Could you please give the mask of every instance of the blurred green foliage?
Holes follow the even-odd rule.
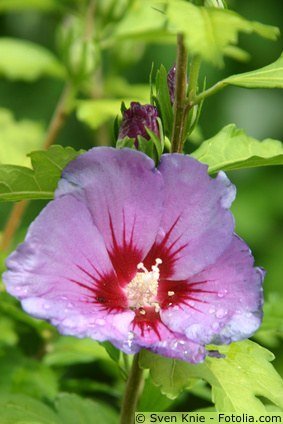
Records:
[[[5,409],[4,424],[17,412],[21,417],[21,405],[27,405],[33,420],[36,416],[34,410],[46,416],[46,423],[91,423],[94,415],[98,424],[103,422],[106,413],[109,424],[116,422],[116,412],[120,404],[127,365],[121,358],[116,357],[120,367],[106,354],[107,346],[103,347],[92,341],[59,336],[54,328],[45,323],[34,320],[21,311],[16,301],[8,296],[1,287],[0,302],[0,407]],[[58,42],[58,28],[66,25],[66,15],[80,16],[86,2],[82,0],[0,0],[0,45],[6,49],[0,60],[0,78],[0,164],[28,165],[29,159],[24,154],[42,147],[44,131],[47,127],[63,87],[64,72],[60,64]],[[72,112],[56,141],[63,146],[69,145],[78,150],[100,145],[115,145],[113,133],[113,119],[119,112],[121,100],[149,102],[149,75],[153,61],[157,70],[162,63],[168,70],[175,61],[174,37],[165,36],[169,44],[164,44],[162,31],[156,22],[155,32],[144,41],[138,36],[139,29],[144,29],[145,22],[150,26],[154,20],[152,11],[142,19],[136,12],[126,18],[130,21],[112,28],[122,20],[129,1],[98,0],[97,5],[97,27],[106,34],[120,36],[111,48],[112,39],[108,37],[109,48],[105,49],[90,67],[97,66],[95,74],[81,85],[77,110]],[[237,232],[250,244],[257,262],[268,271],[265,282],[266,312],[262,328],[255,337],[264,346],[272,347],[276,355],[275,368],[283,375],[282,309],[283,295],[283,168],[277,166],[229,172],[229,177],[237,185],[238,195],[233,207]],[[257,139],[273,138],[283,140],[282,110],[283,94],[281,90],[246,90],[242,88],[230,87],[205,101],[198,129],[198,138],[188,145],[188,151],[194,150],[200,140],[212,137],[226,125],[232,123]],[[251,71],[274,62],[282,52],[282,37],[274,43],[254,35],[240,35],[240,46],[250,54],[250,61],[239,62],[225,58],[225,67],[219,69],[205,63],[202,68],[200,81],[207,76],[207,87],[233,74]],[[193,386],[176,401],[166,398],[148,378],[140,406],[140,410],[161,409],[182,410],[198,408],[210,406],[208,386]],[[283,3],[273,0],[257,0],[243,1],[229,0],[228,5],[246,18],[279,27],[283,33]],[[28,226],[45,203],[35,200],[30,204],[11,248],[23,239]],[[0,231],[3,229],[12,205],[0,203]],[[76,62],[74,55],[84,55],[84,45],[80,45],[67,59],[73,73]],[[12,38],[18,38],[16,59],[9,56]],[[37,67],[30,73],[32,54],[37,54]],[[10,402],[7,409],[7,393],[14,396],[14,404]],[[105,403],[111,404],[113,411],[104,412]],[[81,72],[88,77],[89,64]],[[4,270],[4,254],[1,258],[1,270]],[[80,396],[92,398],[97,402],[84,400]],[[20,68],[28,71],[19,74]],[[25,396],[33,397],[27,401]]]

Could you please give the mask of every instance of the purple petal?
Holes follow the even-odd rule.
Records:
[[[162,177],[151,159],[140,152],[128,149],[118,150],[110,148],[94,148],[68,165],[63,174],[63,178],[60,182],[56,195],[59,196],[70,193],[78,198],[83,198],[91,214],[93,222],[102,235],[119,279],[127,283],[132,279],[137,270],[136,266],[144,257],[152,246],[158,230],[163,209],[164,185]]]
[[[178,154],[162,155],[161,163],[158,168],[164,178],[165,186],[165,207],[159,231],[154,245],[147,259],[151,263],[154,257],[158,257],[163,260],[162,269],[162,277],[173,280],[186,279],[190,276],[200,271],[216,260],[230,243],[233,235],[234,221],[231,213],[228,209],[235,196],[235,189],[223,172],[214,179],[208,176],[207,167],[190,157]]]
[[[190,278],[187,284],[194,299],[178,306],[170,307],[161,312],[161,320],[174,331],[183,332],[190,340],[204,344],[214,343],[215,344],[228,343],[250,337],[260,325],[262,316],[262,284],[264,273],[261,269],[253,267],[253,258],[247,245],[238,237],[234,236],[231,244],[213,265],[208,266],[205,270]]]
[[[126,338],[134,313],[129,310],[124,311],[125,298],[122,290],[119,286],[117,278],[101,235],[93,223],[91,215],[83,202],[71,196],[65,196],[49,203],[30,227],[25,242],[6,260],[8,271],[4,273],[3,278],[8,292],[22,301],[23,308],[29,313],[37,318],[48,319],[64,334],[76,335],[78,337],[92,337],[98,340],[104,340],[109,339],[109,333],[113,339]],[[107,302],[114,303],[117,308],[116,314],[110,313],[97,302],[97,284],[103,281],[111,280],[111,289],[115,295],[115,299],[109,298]]]

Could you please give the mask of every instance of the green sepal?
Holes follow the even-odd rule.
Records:
[[[167,71],[162,64],[157,72],[156,77],[156,96],[153,96],[153,100],[155,101],[159,114],[161,118],[164,130],[165,135],[169,137],[171,136],[173,123],[173,110],[170,98],[169,90],[167,82]]]
[[[126,137],[122,139],[118,139],[116,143],[116,147],[117,149],[121,149],[126,148],[135,149],[135,139],[127,137]]]

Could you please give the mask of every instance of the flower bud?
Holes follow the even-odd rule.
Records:
[[[131,102],[130,108],[125,110],[123,113],[123,118],[120,127],[118,137],[119,141],[120,140],[126,137],[130,138],[135,139],[135,146],[138,147],[138,137],[139,135],[148,140],[151,139],[146,129],[147,128],[159,136],[159,130],[157,118],[158,118],[158,114],[157,109],[153,106],[149,104],[143,105],[137,102]]]
[[[80,19],[73,17],[67,17],[59,29],[57,36],[57,41],[59,52],[71,78],[76,81],[83,81],[87,78],[92,75],[99,62],[99,52],[97,47],[92,40],[85,37],[83,24]]]

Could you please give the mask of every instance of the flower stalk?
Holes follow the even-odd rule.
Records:
[[[138,400],[142,390],[143,382],[143,371],[139,365],[139,352],[134,357],[131,370],[127,381],[121,412],[120,424],[134,424],[134,415],[136,411]]]
[[[185,135],[186,99],[187,93],[187,71],[188,55],[186,47],[184,41],[184,34],[177,34],[177,49],[176,72],[176,87],[174,105],[174,118],[172,134],[171,143],[172,141],[172,153],[176,152],[181,153]]]

